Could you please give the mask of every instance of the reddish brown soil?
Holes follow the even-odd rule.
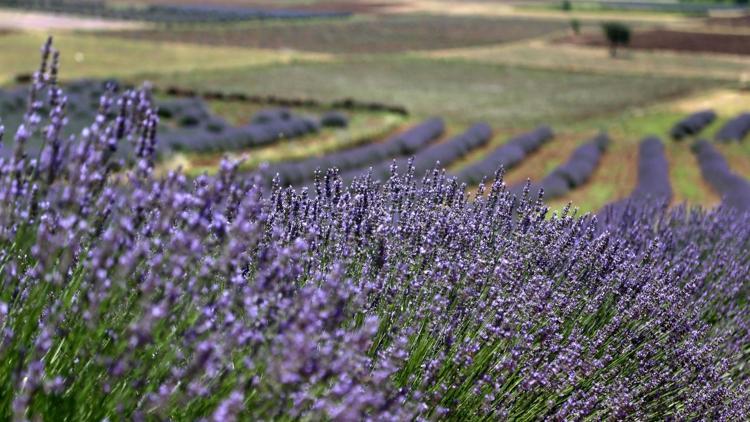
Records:
[[[686,32],[660,29],[634,33],[628,48],[650,50],[666,50],[686,52],[719,53],[723,54],[750,55],[750,35],[734,34]],[[594,46],[608,46],[607,42],[602,35],[586,35],[575,37],[567,37],[557,41]]]
[[[706,21],[708,25],[715,26],[741,27],[750,27],[750,15],[743,16],[723,18],[711,18]]]

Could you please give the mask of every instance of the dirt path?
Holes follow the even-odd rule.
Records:
[[[91,31],[114,30],[143,29],[147,24],[136,22],[130,22],[98,19],[94,18],[50,14],[33,12],[21,12],[4,10],[0,10],[0,30],[26,30],[39,31],[62,30],[76,30]]]

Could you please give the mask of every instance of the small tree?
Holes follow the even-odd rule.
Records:
[[[602,24],[602,28],[605,36],[610,45],[610,53],[611,57],[616,57],[618,46],[624,46],[629,44],[631,36],[631,29],[625,24],[618,22],[607,22]]]
[[[564,11],[568,11],[572,10],[572,5],[570,0],[563,0],[563,1],[561,5],[561,9]]]
[[[570,26],[572,31],[574,35],[579,35],[580,33],[580,23],[578,19],[572,19],[570,22]]]

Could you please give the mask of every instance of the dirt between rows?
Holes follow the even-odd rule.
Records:
[[[740,55],[750,55],[750,35],[718,33],[691,32],[661,29],[633,33],[628,49],[665,50],[684,52],[714,53]],[[609,46],[603,35],[586,34],[578,36],[570,36],[559,39],[558,42],[592,46]]]

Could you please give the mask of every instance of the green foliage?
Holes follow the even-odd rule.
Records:
[[[619,22],[606,22],[601,25],[605,36],[610,45],[610,53],[612,57],[616,56],[617,47],[627,45],[630,43],[631,35],[631,31],[630,27],[623,23]]]
[[[561,5],[561,9],[564,11],[568,11],[572,10],[572,4],[570,0],[563,0],[562,4]]]
[[[577,35],[580,34],[580,21],[577,19],[572,19],[570,22],[570,26],[573,33]]]

